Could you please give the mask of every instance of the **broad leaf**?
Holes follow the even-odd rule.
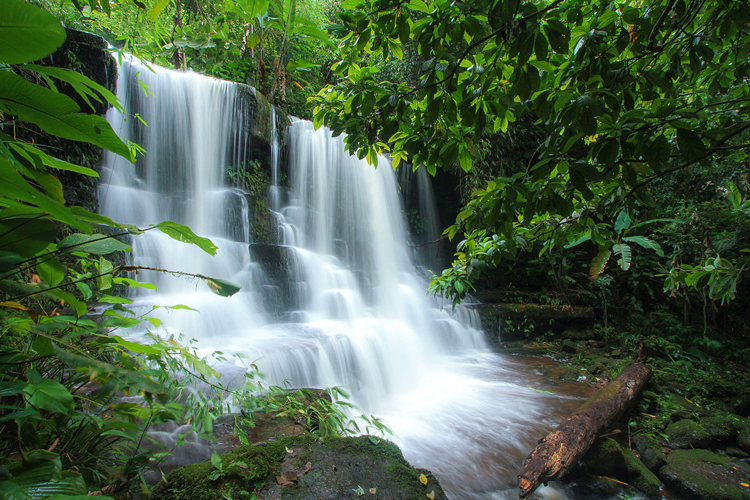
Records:
[[[71,98],[50,89],[33,84],[15,74],[5,71],[0,71],[0,108],[16,116],[20,119],[37,125],[47,133],[67,139],[84,142],[88,142],[109,150],[131,161],[131,154],[127,145],[118,137],[104,117],[80,113],[80,108]]]
[[[42,251],[55,240],[57,233],[57,229],[54,223],[48,220],[36,218],[18,218],[14,219],[7,219],[0,221],[0,250],[13,253],[25,257],[30,257]]]
[[[620,267],[625,271],[626,271],[630,268],[632,261],[631,247],[626,244],[616,244],[612,246],[612,250],[615,255],[619,255],[620,257],[617,262]]]
[[[105,255],[119,251],[130,251],[131,247],[126,244],[121,242],[114,237],[100,234],[90,234],[74,233],[64,238],[58,245],[58,250],[67,253],[78,251],[86,252],[98,255]]]
[[[664,257],[664,253],[659,244],[655,241],[648,238],[644,236],[629,236],[623,238],[623,240],[632,243],[634,243],[644,248],[654,250],[660,257]]]
[[[595,278],[602,273],[611,255],[611,251],[607,249],[602,249],[592,260],[589,271],[590,278]]]
[[[73,214],[70,209],[33,188],[17,171],[14,165],[0,156],[0,177],[4,183],[2,195],[0,195],[0,204],[19,208],[23,205],[12,203],[17,200],[40,208],[52,218],[84,231],[89,231],[91,227]],[[3,200],[5,196],[9,200]]]
[[[178,241],[196,245],[210,255],[215,255],[218,249],[218,248],[210,239],[197,236],[189,227],[170,221],[164,221],[152,226],[168,236]]]
[[[74,401],[73,397],[66,387],[58,382],[48,379],[42,379],[38,384],[28,384],[24,390],[27,395],[27,399],[29,403],[38,408],[61,413],[65,413],[74,406]]]
[[[40,59],[52,53],[65,41],[66,33],[60,21],[48,12],[22,0],[2,0],[2,14],[0,21],[0,62],[11,64],[20,64]]]
[[[231,296],[238,292],[241,288],[241,285],[228,281],[222,279],[214,278],[205,280],[207,284],[212,291],[218,295],[225,297]]]

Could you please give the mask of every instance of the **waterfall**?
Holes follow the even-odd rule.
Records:
[[[426,295],[427,281],[412,258],[396,177],[385,158],[376,169],[344,152],[343,140],[300,120],[289,123],[284,183],[280,180],[278,144],[272,148],[270,190],[266,205],[278,228],[273,241],[258,241],[253,237],[252,212],[260,200],[226,180],[246,175],[252,162],[247,129],[255,111],[242,100],[237,85],[193,74],[154,67],[152,71],[129,59],[122,61],[117,93],[128,115],[111,110],[108,118],[121,137],[139,143],[146,151],[133,166],[113,155],[106,156],[101,175],[100,200],[102,213],[117,221],[143,227],[169,219],[187,225],[219,246],[216,257],[152,231],[132,239],[134,264],[207,275],[240,283],[244,288],[230,299],[216,296],[201,283],[164,273],[142,272],[140,279],[156,284],[158,291],[140,289],[132,296],[134,308],[181,304],[200,310],[154,311],[162,324],[154,333],[196,339],[199,352],[222,351],[229,361],[236,352],[257,365],[269,384],[303,387],[344,387],[360,412],[380,418],[392,430],[408,461],[435,471],[452,499],[488,499],[514,495],[516,469],[535,441],[560,418],[549,406],[561,397],[533,390],[525,366],[492,352],[485,343],[476,312]],[[218,368],[227,378],[245,369],[238,359]]]

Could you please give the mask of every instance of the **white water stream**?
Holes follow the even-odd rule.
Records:
[[[452,499],[514,498],[518,467],[537,439],[555,424],[560,397],[533,390],[528,368],[488,349],[476,313],[467,308],[452,309],[424,292],[428,281],[418,273],[407,238],[397,180],[386,159],[377,170],[344,152],[342,140],[306,121],[293,121],[288,129],[288,189],[274,185],[266,202],[278,221],[279,239],[271,245],[251,241],[253,197],[223,182],[225,168],[240,176],[249,161],[248,132],[242,125],[253,117],[231,83],[155,67],[154,72],[126,59],[120,69],[118,94],[130,117],[110,111],[110,121],[121,136],[139,143],[148,153],[133,166],[111,155],[104,164],[100,189],[101,211],[112,219],[144,227],[167,219],[188,225],[199,235],[210,237],[219,248],[216,257],[152,231],[133,239],[134,264],[207,275],[238,282],[244,288],[232,298],[216,297],[204,284],[160,273],[142,273],[140,279],[157,284],[158,292],[140,290],[134,299],[137,306],[185,304],[201,311],[157,311],[162,324],[156,333],[195,339],[202,352],[242,353],[266,375],[266,384],[318,387],[340,386],[348,390],[359,414],[376,415],[394,432],[394,439],[412,464],[433,470]],[[238,360],[237,367],[218,367],[229,377],[244,369]],[[138,80],[146,85],[153,96],[145,96]],[[277,163],[272,175],[275,185],[280,177]],[[148,126],[133,117],[137,113]]]

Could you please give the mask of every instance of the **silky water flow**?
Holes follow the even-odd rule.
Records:
[[[143,271],[138,278],[156,284],[158,291],[139,289],[132,297],[136,310],[147,311],[154,305],[185,305],[198,310],[155,310],[162,325],[153,333],[195,340],[200,353],[223,352],[228,361],[216,365],[225,383],[240,375],[253,362],[265,376],[264,384],[321,388],[337,386],[346,389],[357,408],[350,413],[377,416],[394,434],[386,437],[397,443],[411,464],[433,470],[451,499],[514,498],[516,490],[515,476],[524,458],[538,440],[561,418],[559,409],[575,399],[533,389],[543,381],[531,368],[489,350],[476,312],[426,295],[427,280],[409,245],[397,180],[386,158],[377,169],[345,153],[342,139],[299,119],[288,124],[285,174],[279,173],[279,144],[273,144],[270,189],[265,199],[231,186],[227,179],[255,173],[247,124],[254,118],[242,93],[253,89],[187,72],[177,72],[124,59],[120,68],[117,94],[127,111],[124,116],[112,109],[108,117],[116,132],[147,150],[134,165],[107,154],[101,174],[100,203],[102,213],[119,222],[145,227],[168,219],[190,226],[196,234],[210,238],[219,247],[215,257],[152,230],[132,239],[134,264],[221,278],[242,284],[242,290],[230,298],[216,296],[202,283],[164,273]],[[253,225],[261,224],[253,208],[268,206],[277,229],[272,241],[253,241]]]

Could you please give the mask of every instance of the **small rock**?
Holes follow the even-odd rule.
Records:
[[[677,491],[686,497],[699,500],[750,500],[750,488],[741,485],[750,483],[750,466],[738,460],[733,460],[729,457],[716,454],[707,450],[676,450],[667,457],[667,464],[660,471],[660,477]]]
[[[666,464],[666,458],[659,441],[655,438],[645,434],[635,436],[632,440],[632,444],[641,456],[641,460],[646,467],[653,471],[658,471],[662,466]]]
[[[673,423],[668,426],[665,431],[670,448],[703,448],[708,447],[711,443],[711,437],[707,431],[699,423],[692,420],[684,419]]]

